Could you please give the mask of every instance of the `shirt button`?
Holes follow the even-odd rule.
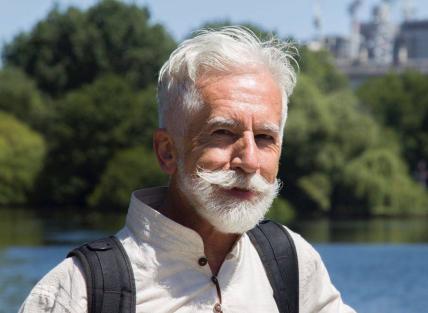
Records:
[[[204,266],[206,265],[208,261],[206,257],[201,257],[200,259],[199,257],[198,263],[200,266]]]
[[[213,311],[216,313],[220,313],[222,312],[222,308],[220,303],[216,303],[214,306]]]

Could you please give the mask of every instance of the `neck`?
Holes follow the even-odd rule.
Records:
[[[214,275],[216,276],[226,256],[231,250],[233,246],[239,237],[239,234],[228,234],[217,231],[210,223],[198,215],[194,208],[190,204],[184,195],[182,194],[173,178],[168,189],[167,197],[163,206],[159,210],[159,212],[178,223],[195,231],[200,235],[203,241],[205,255],[208,259],[208,263]]]

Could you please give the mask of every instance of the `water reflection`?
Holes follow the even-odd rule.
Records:
[[[0,246],[36,246],[56,244],[81,243],[98,237],[102,234],[114,234],[123,226],[125,218],[125,211],[121,214],[110,212],[89,212],[79,209],[62,209],[37,211],[23,208],[8,209],[2,208],[0,212]],[[310,220],[297,221],[289,225],[291,229],[296,231],[309,241],[316,243],[339,242],[362,243],[415,243],[428,242],[428,217],[414,217],[412,218],[386,218],[335,220],[325,218]]]
[[[309,241],[314,243],[333,242],[370,243],[415,243],[428,242],[428,218],[424,217],[410,217],[408,218],[381,218],[342,220],[318,219],[314,220],[298,221],[289,226],[293,229],[298,232]]]
[[[72,243],[82,243],[88,240],[97,238],[104,233],[114,234],[122,227],[125,219],[125,213],[121,214],[109,212],[87,212],[75,209],[63,209],[37,210],[22,208],[0,208],[0,247],[13,246],[40,246],[53,244]]]
[[[15,245],[39,245],[43,240],[43,224],[41,219],[37,218],[37,214],[33,211],[20,209],[0,209],[0,246]]]

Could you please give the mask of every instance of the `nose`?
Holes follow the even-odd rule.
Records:
[[[260,166],[257,151],[257,145],[255,141],[254,136],[252,132],[245,132],[243,136],[238,140],[235,143],[234,151],[231,162],[231,169],[240,169],[247,173],[254,173],[258,171]]]

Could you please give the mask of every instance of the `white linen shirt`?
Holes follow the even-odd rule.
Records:
[[[215,312],[214,306],[219,302],[216,287],[211,279],[212,274],[208,264],[201,266],[198,261],[204,254],[203,240],[196,232],[177,223],[161,214],[153,208],[159,207],[165,198],[166,187],[158,187],[135,191],[132,195],[125,226],[116,236],[122,243],[131,261],[136,283],[136,313],[207,312]],[[273,291],[258,254],[245,233],[236,243],[224,261],[217,276],[220,287],[222,300],[221,307],[224,313],[235,312],[278,312],[273,296]],[[55,313],[87,313],[87,299],[86,286],[80,264],[74,257],[66,259],[51,271],[36,285],[20,308],[20,313],[50,312]],[[297,234],[289,230],[296,246],[299,268],[300,313],[350,313],[356,312],[343,303],[339,293],[334,287],[319,255],[310,244]]]

